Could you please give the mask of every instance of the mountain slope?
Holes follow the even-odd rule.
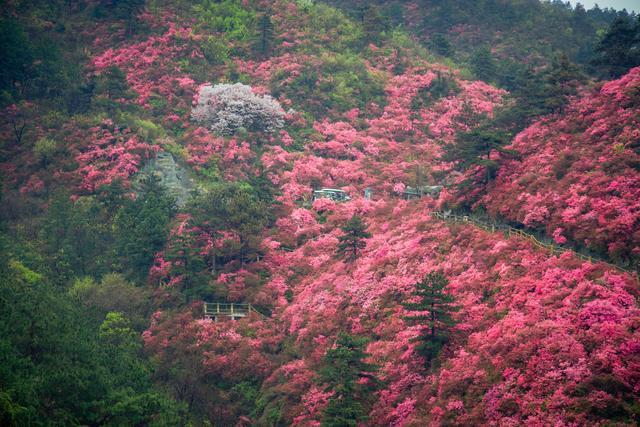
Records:
[[[119,399],[117,392],[103,410],[118,408],[117,418],[141,422],[228,425],[322,425],[339,394],[324,379],[332,366],[330,356],[344,333],[365,339],[366,362],[375,367],[353,385],[367,425],[632,425],[638,420],[640,385],[638,280],[606,264],[581,261],[569,252],[553,257],[524,240],[434,218],[431,214],[470,196],[452,187],[462,177],[442,157],[445,144],[455,143],[457,133],[469,130],[478,114],[489,117],[506,102],[508,93],[440,62],[400,28],[372,38],[365,25],[324,4],[309,1],[155,2],[130,21],[115,16],[96,20],[93,6],[74,11],[93,25],[84,77],[91,95],[81,111],[67,111],[35,98],[5,108],[8,121],[2,129],[3,231],[16,245],[5,251],[12,269],[21,267],[21,283],[36,276],[61,300],[72,301],[90,313],[92,332],[117,349],[116,331],[127,336],[129,360],[144,361],[141,395],[150,396],[148,403]],[[596,245],[609,245],[610,255],[632,257],[637,232],[635,178],[638,72],[637,68],[621,79],[584,92],[561,113],[537,122],[511,142],[521,157],[504,160],[499,176],[480,201],[490,212],[582,243],[586,233],[596,232]],[[415,284],[431,271],[441,271],[449,281],[446,291],[459,307],[449,340],[438,357],[428,363],[418,352],[415,339],[421,330],[406,319]],[[205,86],[238,82],[252,87],[237,97],[235,105],[271,94],[281,108],[283,126],[274,132],[243,126],[240,107],[224,119],[234,123],[229,135],[220,135],[191,115]],[[161,182],[141,179],[157,157],[172,159],[196,194],[178,209],[170,206]],[[371,235],[355,261],[340,258],[337,249],[345,222],[359,214]],[[204,319],[203,301],[250,303],[263,313],[234,321]],[[45,392],[26,403],[13,376],[8,402],[34,406],[37,414],[49,414]],[[62,401],[51,422],[93,423],[94,419]],[[439,195],[404,201],[407,187],[446,186]],[[342,188],[351,200],[312,199],[313,189]],[[127,328],[126,317],[149,320]],[[144,298],[145,308],[134,307],[136,298]],[[14,282],[2,281],[10,289],[21,289]],[[575,222],[564,226],[568,210]],[[601,215],[610,222],[595,225]]]
[[[481,202],[492,213],[534,228],[538,227],[555,236],[558,243],[564,243],[566,239],[635,266],[638,250],[639,181],[638,166],[638,92],[640,85],[640,69],[636,68],[621,79],[610,82],[574,101],[562,115],[538,122],[517,136],[509,148],[517,150],[521,160],[507,160],[501,169],[498,178]]]

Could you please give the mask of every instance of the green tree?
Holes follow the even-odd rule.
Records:
[[[144,279],[153,261],[155,254],[162,249],[166,241],[171,220],[175,211],[175,200],[168,194],[156,175],[148,175],[142,179],[138,197],[132,200],[126,200],[116,215],[115,222],[116,245],[121,262],[131,278]]]
[[[268,13],[263,13],[259,18],[257,24],[257,33],[255,39],[255,50],[263,57],[267,57],[270,55],[274,42],[274,25]]]
[[[152,419],[159,424],[170,423],[179,423],[178,405],[171,401],[166,394],[154,389],[151,380],[152,371],[149,362],[142,357],[142,344],[139,333],[132,328],[130,322],[121,312],[109,312],[98,329],[98,337],[100,344],[101,365],[108,369],[109,380],[112,385],[104,397],[105,402],[99,423],[110,425],[147,425]]]
[[[134,328],[140,332],[147,327],[151,296],[149,290],[145,287],[141,287],[129,282],[120,274],[111,273],[102,277],[101,282],[96,282],[90,277],[76,279],[69,291],[70,296],[76,298],[87,310],[95,315],[97,319],[102,319],[110,312],[119,312],[126,316],[132,323]]]
[[[223,65],[229,58],[230,49],[226,41],[220,37],[209,36],[202,39],[200,46],[204,56],[209,65]]]
[[[275,75],[271,85],[273,95],[277,97],[283,94],[298,103],[297,107],[318,117],[322,117],[335,112],[344,112],[356,107],[363,109],[372,102],[382,106],[386,101],[384,94],[384,84],[380,74],[368,69],[362,58],[347,50],[336,54],[324,52],[319,55],[320,65],[308,65],[293,81],[285,85],[279,83],[287,74]],[[320,79],[326,75],[330,75],[332,79]]]
[[[416,347],[419,354],[424,357],[427,366],[431,365],[432,361],[436,358],[443,347],[449,340],[451,327],[455,324],[452,314],[460,308],[454,305],[455,298],[451,295],[444,292],[449,282],[442,272],[436,271],[427,274],[422,281],[417,283],[415,290],[412,295],[416,301],[403,303],[404,309],[418,313],[404,318],[410,323],[423,326],[421,333],[415,340],[419,343]]]
[[[94,17],[101,18],[123,20],[125,24],[125,30],[127,35],[131,35],[139,25],[137,18],[139,14],[145,6],[145,0],[99,0],[94,10]]]
[[[31,77],[30,67],[34,59],[31,45],[27,34],[23,27],[16,21],[12,19],[4,19],[0,21],[0,49],[3,53],[0,56],[0,91],[3,92],[4,103],[11,101],[18,95],[26,81]]]
[[[498,163],[493,154],[497,152],[506,153],[511,153],[503,147],[508,141],[508,134],[504,131],[495,128],[491,122],[488,122],[467,132],[463,132],[458,134],[454,143],[446,145],[444,159],[455,163],[455,167],[459,170],[468,170],[472,168],[476,168],[482,174],[485,185],[494,177],[498,167]]]
[[[252,38],[255,27],[255,13],[253,9],[249,7],[245,7],[241,1],[235,0],[200,0],[193,7],[193,11],[199,22],[208,32],[220,33],[224,39],[231,41],[248,42]]]
[[[593,64],[601,68],[605,74],[611,77],[618,77],[624,74],[631,68],[640,65],[640,16],[635,20],[627,14],[619,14],[610,26],[596,48],[596,54],[592,61]]]
[[[271,211],[269,207],[269,200],[265,200],[260,192],[253,186],[247,183],[226,183],[218,185],[207,192],[197,197],[190,209],[193,216],[193,224],[206,231],[212,236],[216,236],[225,231],[236,235],[238,239],[237,253],[226,254],[226,260],[223,254],[212,254],[213,269],[215,270],[216,257],[222,255],[224,261],[230,261],[229,257],[239,260],[241,264],[260,253],[260,238],[264,228],[271,221]]]
[[[450,96],[460,91],[460,88],[454,79],[449,76],[444,75],[441,71],[436,71],[436,77],[428,87],[424,87],[419,89],[417,94],[412,101],[412,110],[416,111],[422,108],[426,108],[434,104],[439,99]]]
[[[549,98],[554,95],[550,91],[551,87],[545,80],[545,75],[541,72],[535,72],[530,68],[520,69],[514,80],[512,95],[514,105],[504,107],[495,113],[494,127],[509,131],[512,136],[527,126],[537,117],[550,113],[548,102]]]
[[[477,78],[488,82],[492,82],[496,75],[496,70],[497,66],[489,48],[487,47],[483,47],[474,52],[470,59],[470,65],[473,72]]]
[[[174,234],[170,239],[164,252],[164,258],[172,263],[172,267],[171,271],[174,277],[181,276],[180,284],[182,293],[172,295],[179,300],[186,298],[187,300],[198,299],[205,299],[212,290],[210,285],[208,286],[210,275],[206,269],[207,265],[205,257],[202,253],[202,249],[198,244],[198,238],[197,231],[190,227],[184,227],[183,232]],[[174,286],[170,291],[177,291]]]
[[[0,382],[2,386],[0,393],[0,422],[4,425],[144,425],[154,424],[178,425],[178,406],[151,383],[151,366],[142,353],[139,334],[132,330],[122,315],[108,317],[101,327],[93,311],[75,303],[64,290],[52,285],[44,274],[33,270],[18,259],[12,250],[24,251],[18,241],[9,245],[5,236],[0,234],[0,348]]]
[[[579,85],[585,82],[586,77],[577,65],[573,64],[564,53],[553,59],[550,69],[544,73],[545,82],[548,86],[546,103],[546,109],[552,112],[561,112],[568,101],[568,97],[576,95]]]
[[[33,148],[33,154],[43,167],[46,167],[53,159],[57,150],[57,144],[55,140],[46,137],[38,140],[35,144]]]
[[[319,380],[326,385],[326,391],[332,391],[333,395],[323,413],[322,427],[337,427],[356,426],[367,418],[364,404],[369,394],[378,385],[378,381],[374,374],[376,367],[363,360],[368,356],[365,350],[366,339],[340,332],[338,336],[334,347],[329,349],[323,359],[324,366],[319,373]],[[360,380],[364,378],[368,380],[364,385]]]
[[[367,4],[362,11],[362,22],[365,42],[370,43],[375,43],[379,44],[381,41],[381,33],[387,29],[388,25],[387,19],[382,15],[378,6]]]
[[[114,261],[113,228],[112,214],[108,211],[109,206],[93,196],[80,197],[74,203],[70,198],[69,193],[61,192],[54,196],[46,215],[43,219],[39,233],[43,243],[43,251],[53,278],[61,284],[66,284],[75,276],[98,276],[110,272]]]
[[[62,51],[54,35],[45,33],[39,28],[33,31],[26,25],[14,18],[0,18],[0,78],[0,106],[17,102],[21,100],[36,98],[42,99],[59,97],[75,85],[75,81],[80,75],[80,65],[75,61],[66,61]],[[13,15],[10,11],[7,15]]]
[[[440,55],[448,57],[452,56],[453,52],[453,48],[450,43],[445,34],[441,33],[434,33],[429,39],[429,47],[433,50]]]
[[[509,139],[527,126],[538,117],[553,113],[561,112],[568,101],[568,97],[576,94],[578,87],[587,79],[579,67],[572,63],[566,55],[561,54],[554,59],[549,67],[540,71],[535,71],[530,68],[508,66],[502,78],[503,82],[508,82],[508,88],[511,92],[511,102],[507,102],[505,106],[496,110],[494,117],[489,123],[491,128],[505,130],[507,139]],[[507,77],[508,73],[514,74]]]
[[[131,91],[124,72],[118,66],[111,66],[95,78],[95,86],[93,89],[93,96],[92,103],[94,108],[105,110],[110,114],[112,114],[119,109],[122,109],[126,102],[134,99],[136,95]]]
[[[345,233],[339,237],[339,243],[337,247],[337,251],[338,255],[344,258],[348,261],[354,261],[358,256],[359,251],[360,251],[366,247],[366,239],[372,236],[366,231],[367,225],[360,216],[354,214],[341,229]]]

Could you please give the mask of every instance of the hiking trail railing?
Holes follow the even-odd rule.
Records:
[[[242,303],[210,302],[212,303],[204,303],[203,311],[205,318],[216,320],[221,317],[227,317],[236,320],[246,317],[252,313],[255,313],[262,318],[265,319],[268,317],[256,309],[252,304]]]
[[[620,272],[630,274],[640,285],[640,278],[637,270],[625,268],[607,261],[601,258],[591,255],[584,254],[574,249],[544,242],[532,234],[528,233],[523,230],[514,228],[508,225],[492,222],[482,220],[471,215],[460,215],[453,213],[434,211],[430,215],[447,222],[471,223],[484,230],[490,232],[502,231],[508,237],[517,236],[525,239],[531,242],[535,246],[540,249],[548,252],[552,255],[559,255],[565,252],[570,252],[575,256],[585,261],[592,263],[602,263]]]

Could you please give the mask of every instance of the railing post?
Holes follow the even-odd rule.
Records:
[[[216,313],[219,314],[220,312],[220,303],[216,303]]]

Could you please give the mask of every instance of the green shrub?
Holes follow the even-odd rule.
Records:
[[[384,81],[381,75],[375,74],[368,70],[363,60],[354,54],[347,53],[335,55],[324,53],[320,56],[320,66],[309,65],[289,85],[282,85],[281,82],[286,76],[282,74],[276,74],[271,83],[272,91],[276,97],[283,94],[294,101],[299,103],[298,107],[317,116],[321,116],[332,110],[339,112],[344,112],[354,108],[365,108],[369,103],[374,102],[379,105],[384,104]]]

